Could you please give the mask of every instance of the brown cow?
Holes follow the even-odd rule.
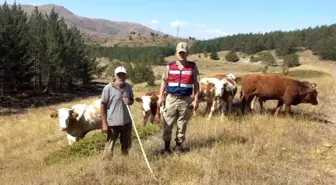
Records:
[[[309,103],[313,105],[318,105],[317,97],[316,84],[314,83],[310,83],[307,81],[301,81],[288,77],[284,77],[279,75],[271,74],[249,74],[244,77],[242,84],[242,90],[240,94],[242,101],[242,105],[241,109],[243,114],[246,108],[251,108],[251,102],[255,96],[259,98],[260,107],[263,108],[263,103],[267,100],[278,100],[278,102],[274,116],[275,115],[276,117],[279,113],[284,103],[285,105],[286,116],[291,113],[291,105],[297,105],[301,103]]]
[[[159,100],[158,94],[159,96],[159,91],[152,91],[154,92],[149,92],[140,98],[141,97],[137,97],[134,99],[138,102],[142,103],[143,117],[143,123],[145,126],[147,122],[149,117],[150,117],[150,122],[153,123],[156,115],[157,117],[157,119],[159,123],[161,119],[160,116],[160,108],[157,104],[158,98]]]

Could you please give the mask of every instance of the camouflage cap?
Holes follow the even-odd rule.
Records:
[[[183,42],[179,42],[181,43],[178,43],[176,48],[176,52],[182,52],[180,51],[184,52],[188,52],[188,47],[187,43]]]

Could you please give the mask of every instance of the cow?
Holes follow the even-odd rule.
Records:
[[[159,123],[161,119],[160,112],[160,108],[157,103],[159,98],[159,91],[152,91],[154,92],[149,92],[144,95],[140,97],[136,97],[135,100],[140,103],[142,103],[143,122],[144,125],[146,125],[148,121],[149,116],[150,117],[150,121],[153,125],[154,121],[154,120],[156,116]]]
[[[202,78],[200,81],[200,91],[199,100],[201,101],[205,101],[207,104],[206,109],[204,113],[210,112],[208,117],[208,121],[212,116],[214,111],[220,108],[222,113],[222,117],[220,118],[223,118],[224,114],[224,112],[230,112],[231,114],[232,109],[232,105],[233,99],[237,91],[237,88],[235,80],[234,82],[235,76],[231,73],[227,75],[216,75],[209,77]]]
[[[255,96],[257,97],[260,104],[261,109],[263,109],[263,103],[268,100],[278,100],[278,102],[274,116],[278,115],[283,105],[285,104],[285,113],[287,117],[291,112],[291,105],[297,105],[301,103],[305,103],[314,105],[318,105],[316,83],[311,83],[307,81],[300,81],[296,79],[282,76],[274,74],[248,74],[243,78],[242,87],[240,94],[242,101],[242,105],[241,110],[243,114],[246,108],[251,108],[251,102]]]
[[[79,140],[84,138],[87,133],[93,130],[101,129],[102,125],[102,121],[100,115],[100,104],[101,102],[100,99],[88,104],[76,104],[69,108],[61,108],[53,111],[50,115],[51,118],[58,119],[59,125],[61,131],[66,131],[67,134],[68,144],[71,145],[75,142],[79,141]]]

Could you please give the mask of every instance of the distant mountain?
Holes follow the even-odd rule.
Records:
[[[52,4],[48,4],[44,5],[37,6],[40,12],[49,14],[53,7],[60,17],[64,17],[67,25],[74,25],[78,27],[78,29],[87,34],[96,35],[106,37],[119,37],[127,35],[133,32],[142,34],[146,35],[150,35],[152,32],[161,36],[165,35],[167,34],[152,29],[138,23],[128,22],[117,21],[113,21],[102,19],[96,19],[84,17],[76,15],[64,7]],[[36,8],[32,5],[20,5],[26,11],[28,15]]]
[[[149,46],[170,45],[174,45],[181,41],[185,41],[192,45],[193,40],[185,39],[181,38],[177,38],[165,33],[157,31],[145,26],[138,23],[118,21],[112,21],[104,19],[98,19],[83,17],[75,14],[69,10],[62,6],[51,4],[45,5],[39,5],[38,10],[44,14],[49,14],[53,7],[59,15],[59,17],[63,17],[68,26],[75,25],[85,36],[87,43],[92,44],[96,44],[106,46],[126,46]],[[35,10],[35,6],[31,5],[21,5],[24,11],[29,15]]]

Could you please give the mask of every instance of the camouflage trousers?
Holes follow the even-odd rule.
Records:
[[[192,114],[192,109],[188,108],[192,100],[190,96],[176,96],[169,94],[168,94],[165,101],[165,107],[162,113],[163,131],[163,140],[166,141],[171,141],[172,134],[172,130],[174,126],[175,122],[177,126],[175,141],[178,143],[183,143],[185,140],[185,135],[187,128],[187,124]]]

